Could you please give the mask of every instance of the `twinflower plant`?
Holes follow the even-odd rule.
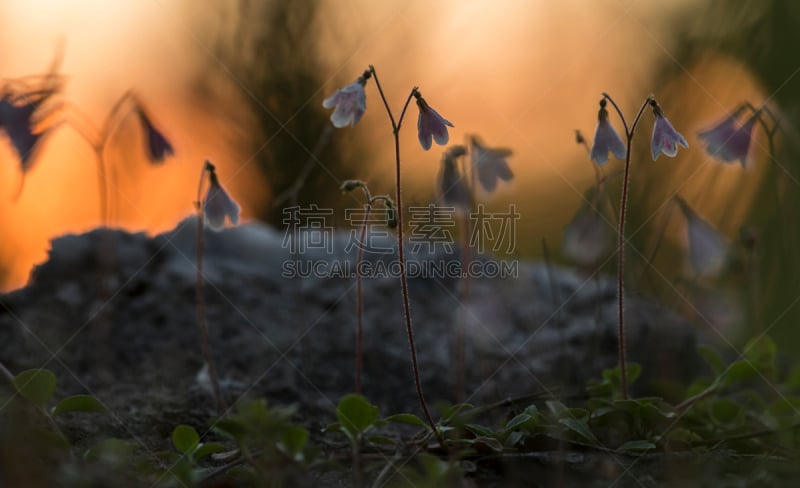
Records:
[[[650,106],[655,118],[651,141],[651,152],[654,162],[661,153],[671,157],[677,156],[678,146],[688,147],[688,143],[683,136],[674,129],[654,97],[650,96],[643,102],[630,126],[616,103],[608,94],[603,93],[598,114],[598,122],[590,155],[591,159],[600,164],[608,162],[608,152],[612,153],[616,159],[624,159],[625,163],[623,177],[619,215],[617,249],[618,340],[619,366],[621,377],[621,391],[623,399],[628,399],[626,360],[624,288],[624,263],[625,229],[631,159],[631,145],[635,131],[645,110]],[[624,144],[615,128],[611,125],[606,107],[609,102],[618,114],[624,130],[625,140]]]
[[[444,446],[440,434],[436,428],[425,400],[421,384],[410,308],[403,235],[403,211],[401,189],[401,166],[399,134],[410,102],[414,98],[419,111],[417,128],[420,145],[425,150],[430,150],[434,141],[440,145],[445,145],[449,140],[448,127],[453,127],[452,123],[439,114],[426,100],[417,87],[413,87],[407,97],[398,118],[396,118],[388,103],[374,66],[370,65],[357,80],[334,93],[323,102],[323,106],[327,108],[336,107],[331,116],[331,121],[335,127],[354,126],[362,117],[366,109],[366,96],[363,89],[370,78],[374,80],[389,119],[394,141],[395,163],[395,194],[394,203],[396,207],[398,257],[405,324],[410,347],[412,370],[417,394],[426,419],[442,446]]]

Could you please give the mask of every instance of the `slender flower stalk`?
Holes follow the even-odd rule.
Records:
[[[395,176],[396,188],[395,197],[397,228],[398,255],[400,268],[401,288],[406,329],[410,348],[412,367],[416,390],[420,403],[426,419],[441,447],[445,447],[444,441],[434,422],[424,397],[420,377],[418,364],[411,316],[404,249],[403,228],[403,212],[401,186],[401,167],[399,134],[406,111],[412,98],[416,97],[418,101],[422,100],[417,87],[413,87],[406,100],[399,117],[396,122],[383,91],[374,66],[370,65],[369,69],[372,74],[391,123],[394,140],[396,169]],[[425,148],[425,141],[420,128],[420,137],[421,143]],[[425,129],[440,130],[438,126],[433,128],[426,125]]]
[[[359,180],[346,180],[339,188],[344,192],[349,192],[359,188],[363,191],[366,199],[365,208],[359,241],[357,246],[356,267],[357,294],[356,307],[357,322],[356,345],[356,359],[355,392],[361,395],[362,389],[363,349],[363,290],[362,286],[363,278],[361,266],[366,239],[367,230],[373,205],[380,201],[382,202],[387,211],[387,223],[392,228],[394,206],[392,200],[387,195],[372,196],[366,184]]]
[[[457,145],[450,147],[443,155],[441,168],[438,179],[438,193],[440,201],[444,204],[454,209],[461,218],[460,260],[462,270],[467,270],[469,263],[472,259],[469,245],[470,231],[469,214],[473,211],[474,201],[474,190],[467,182],[469,178],[467,171],[474,171],[475,165],[471,163],[468,170],[465,163],[463,171],[459,171],[457,159],[463,157],[467,152],[465,146]],[[454,378],[456,403],[462,403],[465,396],[465,379],[466,335],[463,321],[459,320],[455,325],[456,333],[455,337],[454,352],[455,373]],[[461,280],[460,292],[458,297],[460,307],[464,307],[469,298],[471,277],[468,272]]]
[[[215,167],[210,162],[206,161],[201,172],[198,185],[197,198],[195,203],[197,214],[196,286],[197,321],[200,334],[202,351],[207,367],[219,415],[223,416],[228,408],[222,395],[217,373],[211,350],[209,337],[205,317],[204,284],[203,266],[204,226],[205,209],[209,199],[208,194],[203,201],[202,195],[207,173],[210,181],[216,181]],[[211,194],[212,183],[209,183],[209,194]]]
[[[617,260],[618,316],[618,348],[622,395],[623,399],[628,399],[628,391],[626,357],[624,293],[624,255],[625,239],[624,235],[628,200],[628,192],[631,156],[631,146],[633,135],[643,113],[647,106],[655,101],[649,96],[643,103],[629,128],[621,111],[613,99],[607,94],[603,92],[603,98],[600,103],[601,112],[605,110],[606,100],[611,103],[618,114],[624,127],[626,137],[625,160],[621,198],[618,232],[617,251],[618,255]]]

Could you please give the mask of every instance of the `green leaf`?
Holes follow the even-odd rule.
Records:
[[[466,403],[460,403],[452,405],[438,407],[441,412],[441,419],[442,423],[451,420],[457,416],[461,413],[467,411],[472,410],[476,407],[474,405]]]
[[[45,406],[51,398],[55,390],[56,384],[56,378],[54,374],[48,370],[44,369],[31,369],[19,373],[14,379],[14,385],[20,395],[29,400],[41,406]]]
[[[219,443],[215,442],[209,442],[200,444],[193,454],[194,460],[199,460],[209,455],[218,453],[223,452],[226,450],[225,446]]]
[[[712,369],[715,375],[720,375],[724,370],[724,363],[721,356],[718,351],[708,346],[704,345],[699,345],[697,348],[698,353],[699,353]]]
[[[758,371],[754,364],[746,360],[740,360],[730,364],[724,374],[725,385],[730,385],[738,382],[747,380],[757,376],[758,375]]]
[[[197,447],[199,443],[199,436],[197,432],[193,427],[186,425],[179,425],[174,430],[172,434],[172,441],[175,448],[180,452],[187,455],[191,455]]]
[[[533,419],[533,417],[526,413],[521,413],[510,420],[505,424],[504,430],[511,431],[520,427]]]
[[[470,432],[477,436],[490,437],[494,437],[494,432],[487,428],[477,424],[466,424],[464,427]]]
[[[596,438],[589,428],[585,419],[580,420],[573,418],[563,418],[558,421],[576,434],[583,440],[593,444],[597,442]]]
[[[298,459],[306,445],[309,437],[309,433],[305,428],[298,426],[292,426],[284,429],[281,435],[281,444],[287,454],[289,454],[293,459]]]
[[[485,452],[489,451],[496,452],[503,452],[503,445],[498,440],[491,437],[480,436],[475,438],[471,442],[472,447],[479,452]]]
[[[694,442],[698,442],[702,440],[702,437],[696,433],[688,429],[679,427],[670,431],[667,437],[670,442],[690,443]]]
[[[422,427],[430,431],[430,426],[416,415],[408,413],[400,413],[385,418],[386,421],[393,423],[397,423],[406,424]]]
[[[100,413],[105,412],[106,410],[105,406],[93,396],[87,395],[75,395],[61,400],[52,411],[53,415],[71,412]]]
[[[755,364],[760,372],[769,378],[773,378],[777,370],[776,365],[776,361],[777,347],[772,339],[767,336],[763,336],[752,340],[745,346],[744,353],[745,357],[750,361]]]
[[[510,434],[506,440],[506,444],[511,447],[513,447],[520,443],[526,435],[525,433],[519,431],[515,431]]]
[[[549,411],[556,417],[562,417],[567,415],[569,409],[562,403],[558,401],[554,400],[549,400],[545,402],[545,404]]]
[[[617,448],[617,451],[622,452],[632,452],[641,453],[655,449],[656,445],[646,440],[635,440],[626,442]]]
[[[719,423],[726,424],[736,421],[742,414],[742,409],[739,404],[731,400],[723,398],[715,399],[711,405],[711,412],[714,419]]]
[[[241,421],[230,419],[221,419],[213,423],[212,430],[218,433],[234,440],[237,444],[241,445],[248,432],[247,428]]]
[[[379,417],[379,408],[369,403],[364,397],[354,394],[349,394],[342,398],[337,407],[337,416],[345,434],[351,439],[355,440],[366,431],[374,426]]]
[[[384,436],[374,435],[376,436],[368,436],[367,441],[371,444],[379,445],[394,446],[396,443],[395,439]]]
[[[638,363],[632,362],[626,362],[627,382],[629,386],[641,375],[641,367]],[[617,387],[621,386],[621,371],[618,365],[617,367],[603,370],[603,377],[611,382]]]

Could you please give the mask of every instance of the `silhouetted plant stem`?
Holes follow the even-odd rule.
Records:
[[[202,193],[206,172],[213,171],[213,167],[206,162],[203,167],[198,186],[197,199],[195,203],[197,214],[196,285],[196,298],[197,320],[201,341],[202,352],[207,365],[209,375],[219,415],[223,416],[227,410],[227,406],[223,398],[211,350],[207,326],[205,320],[204,283],[203,268],[204,222],[204,213],[202,197]]]
[[[421,384],[413,331],[409,299],[403,239],[403,210],[401,190],[401,170],[399,133],[408,106],[412,98],[417,91],[417,87],[413,87],[406,100],[399,118],[396,122],[384,94],[374,67],[370,66],[379,93],[391,122],[394,140],[396,168],[396,183],[395,200],[397,219],[397,230],[398,256],[400,268],[401,287],[406,328],[410,348],[412,367],[417,394],[426,419],[429,424],[441,447],[445,448],[443,440],[432,418],[425,400]]]
[[[95,153],[97,167],[101,220],[104,226],[108,224],[109,214],[108,178],[105,161],[105,151],[111,136],[124,118],[125,113],[121,110],[128,104],[133,104],[134,107],[138,107],[140,103],[138,98],[134,92],[129,90],[122,95],[111,108],[102,126],[99,130],[91,123],[89,118],[73,104],[68,105],[69,112],[78,118],[79,126],[74,119],[68,122],[76,131],[92,148]],[[87,129],[96,132],[94,136],[88,133]]]
[[[625,332],[624,323],[625,316],[624,301],[624,255],[625,239],[624,235],[627,211],[632,139],[639,121],[645,109],[651,102],[652,98],[648,97],[643,103],[629,128],[620,108],[608,94],[603,93],[603,97],[610,102],[618,114],[623,124],[626,136],[626,155],[621,196],[618,232],[617,278],[618,298],[618,343],[619,363],[621,379],[621,391],[623,399],[628,399]]]

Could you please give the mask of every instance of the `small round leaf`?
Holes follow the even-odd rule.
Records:
[[[172,434],[172,439],[174,447],[180,452],[186,454],[190,454],[195,450],[199,443],[199,436],[195,429],[187,425],[179,425],[174,430]]]
[[[54,374],[48,370],[44,369],[31,369],[19,373],[14,379],[14,385],[20,395],[33,402],[41,406],[45,406],[51,398],[55,390],[56,384],[56,378]]]
[[[57,404],[52,411],[53,415],[58,415],[63,413],[74,412],[99,413],[105,412],[106,410],[105,406],[93,396],[87,395],[76,395],[64,399]]]

